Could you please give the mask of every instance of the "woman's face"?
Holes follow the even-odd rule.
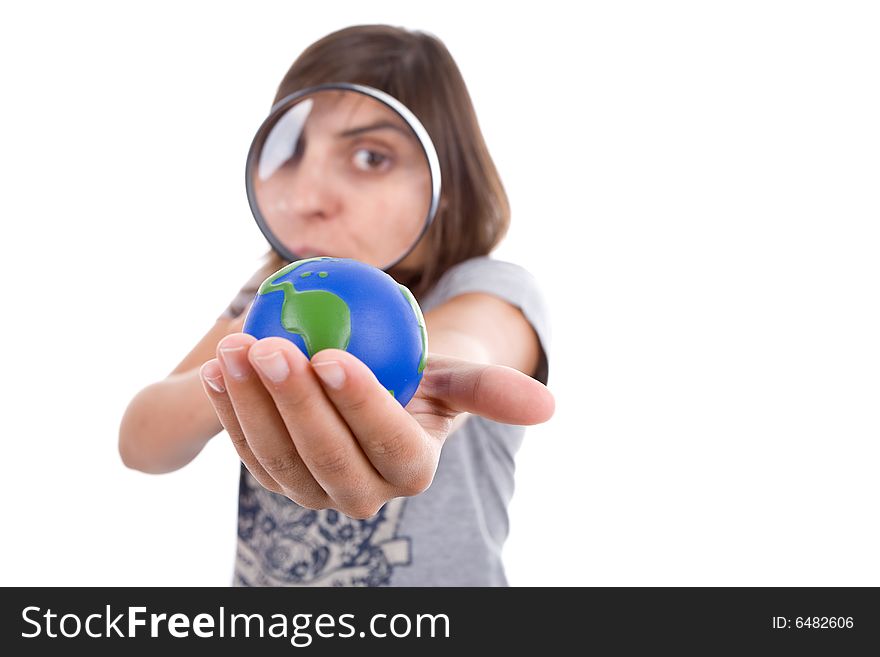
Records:
[[[320,255],[354,258],[382,268],[392,264],[411,247],[421,233],[431,200],[431,177],[426,157],[414,133],[396,113],[381,103],[360,93],[345,91],[322,91],[308,97],[293,107],[276,123],[264,145],[259,166],[252,181],[259,208],[270,229],[293,253],[302,258]]]

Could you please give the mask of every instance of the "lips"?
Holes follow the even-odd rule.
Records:
[[[307,245],[302,245],[304,246],[295,247],[291,249],[294,254],[303,259],[321,256],[326,254],[323,250]]]

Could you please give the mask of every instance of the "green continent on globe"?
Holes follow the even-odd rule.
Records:
[[[345,301],[338,296],[326,290],[313,290],[297,291],[291,281],[274,282],[300,266],[312,261],[331,260],[325,256],[297,261],[286,266],[264,281],[258,292],[261,295],[280,290],[284,295],[281,316],[282,326],[288,331],[302,336],[310,358],[319,351],[329,348],[346,350],[350,342],[351,330],[350,310]],[[322,271],[318,276],[324,278],[328,275]]]
[[[422,345],[422,351],[418,369],[419,375],[423,372],[427,363],[427,332],[424,318],[419,305],[409,289],[405,286],[399,284],[400,291],[409,303],[416,317],[420,330]]]

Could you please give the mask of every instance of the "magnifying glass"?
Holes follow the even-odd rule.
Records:
[[[440,194],[440,169],[436,152],[426,130],[412,112],[390,95],[371,87],[346,83],[334,83],[311,87],[289,95],[276,104],[255,135],[247,157],[246,186],[250,206],[258,226],[274,249],[290,262],[317,256],[350,257],[386,271],[405,258],[425,233],[436,215]]]

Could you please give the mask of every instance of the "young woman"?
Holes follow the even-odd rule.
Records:
[[[257,339],[241,332],[247,308],[262,281],[288,263],[273,251],[196,346],[165,380],[146,387],[130,403],[121,421],[119,449],[126,466],[153,473],[172,471],[189,463],[212,437],[225,428],[241,457],[238,544],[234,582],[238,585],[506,585],[501,550],[508,531],[507,507],[513,493],[514,459],[526,426],[548,420],[554,411],[554,400],[547,387],[549,325],[538,282],[521,266],[488,257],[508,229],[509,211],[506,195],[484,142],[462,75],[444,45],[433,35],[385,26],[357,26],[334,32],[313,44],[296,59],[277,90],[275,103],[297,90],[334,81],[371,86],[395,97],[418,117],[436,146],[443,182],[439,212],[420,242],[388,272],[412,291],[425,315],[430,355],[420,388],[405,408],[392,398],[362,362],[345,351],[326,349],[308,358],[284,338]],[[381,222],[318,178],[289,217],[305,237],[297,252],[304,257],[317,254],[368,260],[372,241],[383,239]],[[383,166],[382,142],[352,141],[351,167]],[[322,117],[329,129],[353,119],[351,110],[330,107]]]

